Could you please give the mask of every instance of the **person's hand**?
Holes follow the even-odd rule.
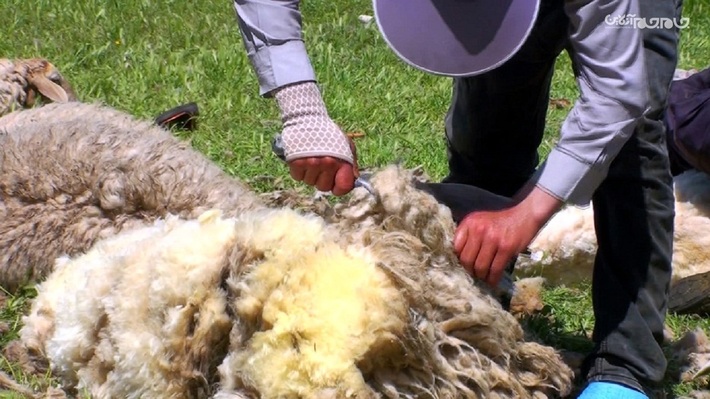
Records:
[[[275,94],[279,107],[283,124],[282,139],[286,161],[289,165],[291,177],[323,191],[332,191],[334,195],[345,195],[353,189],[358,172],[355,145],[330,118],[315,82],[303,82],[278,89]]]
[[[314,186],[321,191],[332,191],[333,195],[340,196],[349,193],[354,187],[354,181],[359,175],[357,163],[357,156],[355,144],[348,138],[353,156],[353,164],[341,160],[333,157],[312,157],[296,159],[289,162],[290,174],[296,181],[302,181],[310,186]]]
[[[524,199],[512,207],[498,211],[489,211],[473,212],[465,217],[458,226],[454,238],[454,248],[463,267],[473,276],[486,282],[492,286],[497,286],[509,262],[518,254],[527,248],[539,231],[550,218],[561,206],[562,202],[539,188],[535,187],[526,195]]]

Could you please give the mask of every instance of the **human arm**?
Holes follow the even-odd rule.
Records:
[[[234,4],[244,45],[259,82],[260,94],[266,97],[276,97],[283,124],[282,136],[286,158],[293,178],[324,191],[331,191],[336,195],[342,195],[352,190],[357,171],[354,147],[329,115],[316,82],[315,74],[308,57],[302,35],[302,21],[298,0],[235,0]]]
[[[519,192],[521,197],[514,206],[498,211],[489,211],[473,212],[465,217],[457,227],[454,239],[454,248],[463,267],[472,275],[486,282],[492,286],[497,286],[508,264],[513,257],[525,250],[543,226],[562,205],[562,201],[536,186],[530,185]]]
[[[604,21],[608,15],[639,15],[637,0],[619,0],[589,1],[571,0],[565,3],[565,9],[570,20],[570,42],[573,60],[576,67],[580,96],[562,127],[560,140],[525,188],[517,196],[519,200],[513,207],[502,211],[473,213],[463,220],[457,229],[455,241],[457,252],[464,267],[478,277],[495,286],[507,263],[530,243],[556,210],[565,202],[577,205],[588,204],[593,193],[607,175],[610,164],[630,137],[648,105],[648,91],[646,81],[642,36],[638,29],[611,26]]]
[[[260,95],[271,97],[276,89],[296,83],[305,82],[316,82],[316,76],[307,53],[302,33],[302,19],[298,0],[235,0],[234,5],[242,40],[249,59],[259,81]]]
[[[637,124],[649,106],[649,92],[646,72],[642,30],[628,26],[614,26],[607,23],[608,16],[640,15],[638,0],[608,0],[600,1],[574,0],[566,2],[565,8],[570,21],[570,40],[573,62],[577,69],[577,79],[580,95],[562,126],[559,140],[533,178],[538,186],[562,200],[575,205],[585,205],[589,203],[594,192],[606,177],[611,163],[633,133]]]

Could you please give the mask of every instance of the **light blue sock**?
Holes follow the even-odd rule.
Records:
[[[616,383],[600,381],[602,382],[591,382],[578,397],[577,399],[650,399],[645,394],[634,389]]]

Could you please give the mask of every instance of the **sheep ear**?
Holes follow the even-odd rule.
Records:
[[[69,101],[69,97],[67,93],[64,88],[57,84],[53,82],[45,76],[37,76],[27,79],[32,85],[36,87],[39,92],[44,96],[54,102],[61,103],[65,103]]]

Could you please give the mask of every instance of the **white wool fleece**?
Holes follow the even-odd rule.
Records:
[[[21,332],[22,340],[30,348],[47,355],[64,388],[86,389],[94,398],[171,398],[186,397],[190,387],[208,390],[212,381],[207,379],[211,361],[222,356],[220,343],[227,339],[232,324],[226,313],[227,304],[225,294],[218,286],[226,261],[224,255],[235,239],[234,220],[221,218],[219,211],[207,211],[196,220],[185,221],[172,216],[150,227],[126,231],[108,240],[100,242],[86,254],[73,259],[61,259],[59,269],[38,287],[39,294]]]

